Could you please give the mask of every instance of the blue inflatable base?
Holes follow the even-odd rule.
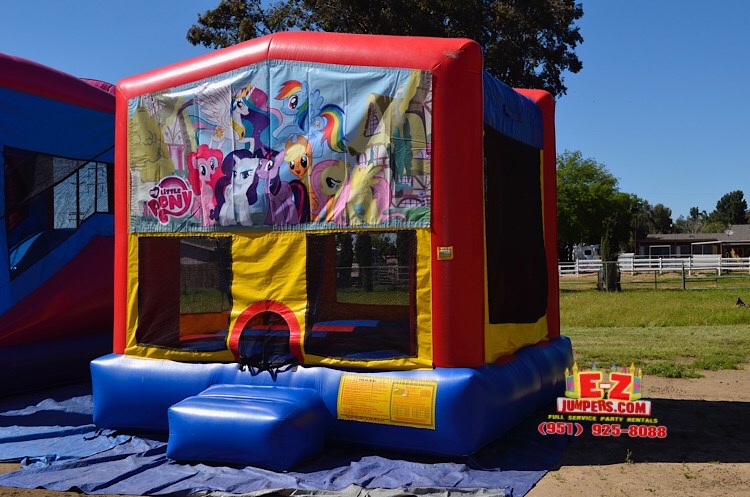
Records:
[[[95,428],[92,422],[93,404],[90,385],[78,385],[0,400],[0,462],[21,462],[22,469],[0,475],[0,491],[14,492],[4,487],[34,488],[102,495],[160,495],[169,496],[247,494],[280,497],[293,495],[300,497],[345,497],[371,495],[394,497],[413,495],[436,497],[523,496],[558,462],[571,437],[565,436],[541,436],[536,429],[554,407],[554,403],[542,408],[501,438],[468,457],[447,458],[407,455],[352,446],[327,447],[320,455],[302,462],[291,471],[278,472],[253,466],[233,467],[212,464],[180,463],[167,458],[167,439],[164,435],[123,433]]]
[[[94,360],[91,364],[92,383],[94,400],[93,422],[101,428],[147,432],[168,432],[170,407],[215,385],[246,385],[288,387],[315,390],[333,419],[327,441],[354,444],[391,451],[442,456],[466,456],[474,453],[487,444],[499,438],[520,422],[564,391],[564,371],[572,362],[572,347],[566,336],[519,350],[507,363],[487,365],[480,368],[438,368],[430,370],[371,372],[357,373],[377,378],[427,381],[436,385],[434,404],[434,426],[419,427],[339,419],[337,405],[342,377],[347,372],[324,367],[301,367],[274,375],[240,370],[236,364],[175,362],[163,360],[143,359],[111,354]]]

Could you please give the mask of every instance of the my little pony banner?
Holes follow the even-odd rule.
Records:
[[[341,227],[426,227],[430,225],[431,73],[406,69],[344,66],[269,60],[201,81],[129,100],[129,162],[131,178],[131,232],[213,231],[224,227],[258,229],[291,229],[314,230]]]

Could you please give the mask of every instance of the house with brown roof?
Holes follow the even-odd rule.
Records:
[[[666,234],[650,234],[645,238],[637,242],[636,255],[656,257],[680,256],[685,257],[693,255],[722,255],[722,257],[750,257],[750,225],[743,224],[741,225],[733,225],[722,233],[704,233],[688,234],[684,233]]]

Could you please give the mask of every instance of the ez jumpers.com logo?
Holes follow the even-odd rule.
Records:
[[[592,370],[580,370],[575,362],[572,369],[566,369],[565,374],[566,391],[565,396],[557,399],[557,414],[549,414],[546,421],[539,423],[538,432],[543,435],[567,435],[580,436],[584,431],[584,426],[579,422],[591,422],[591,435],[599,437],[617,437],[621,436],[653,438],[667,438],[667,427],[659,424],[658,419],[651,417],[651,403],[641,399],[642,371],[632,364],[629,368],[618,369],[614,364],[609,372],[599,370],[594,363]]]
[[[147,203],[148,212],[159,220],[160,224],[168,224],[170,219],[184,216],[191,208],[193,201],[193,193],[183,179],[177,176],[169,176],[164,178],[154,187],[149,192],[150,198]]]
[[[620,370],[614,365],[608,374],[593,365],[592,370],[580,370],[575,362],[571,370],[565,369],[566,385],[565,398],[557,398],[557,412],[562,413],[594,413],[650,416],[651,412],[650,402],[641,400],[642,371],[631,364],[630,368],[624,368]]]

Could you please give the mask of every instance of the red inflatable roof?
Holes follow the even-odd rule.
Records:
[[[63,72],[23,58],[0,53],[0,86],[22,92],[29,93],[105,112],[114,112],[115,105],[112,93],[97,84],[93,84]],[[106,83],[100,82],[100,84],[109,85]]]

